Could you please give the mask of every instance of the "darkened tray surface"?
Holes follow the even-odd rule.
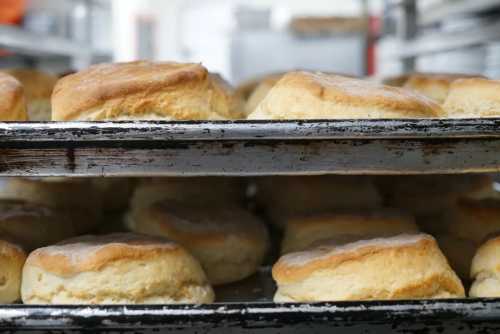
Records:
[[[458,173],[471,172],[496,172],[500,170],[500,118],[486,119],[440,120],[343,120],[317,121],[250,121],[180,122],[143,121],[139,122],[50,122],[0,123],[0,175],[77,176],[149,176],[305,174],[337,173],[344,174]]]
[[[339,333],[427,333],[445,333],[459,334],[476,333],[485,334],[500,332],[500,299],[474,299],[354,302],[276,304],[271,302],[276,288],[270,274],[270,267],[262,267],[255,275],[243,281],[216,288],[217,303],[209,305],[83,305],[67,306],[59,305],[43,306],[21,305],[0,305],[0,332],[9,331],[19,333],[50,332],[77,332],[86,331],[90,333],[113,332],[155,333],[160,332],[197,333]]]
[[[36,306],[14,305],[0,306],[0,331],[7,331],[29,333],[45,331],[56,332],[114,332],[154,333],[163,332],[202,333],[391,333],[448,333],[459,334],[474,333],[487,334],[500,332],[500,299],[463,299],[459,300],[388,301],[300,304],[248,303],[235,303],[204,305],[165,305],[89,306]]]

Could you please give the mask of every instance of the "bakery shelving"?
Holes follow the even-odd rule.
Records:
[[[0,175],[87,175],[227,175],[348,173],[467,172],[500,170],[500,119],[428,120],[340,120],[318,121],[122,122],[82,122],[0,123]],[[500,301],[496,299],[473,299],[347,302],[288,304],[277,304],[270,301],[272,286],[268,270],[266,279],[256,279],[262,284],[251,291],[263,291],[260,296],[247,302],[223,300],[210,305],[0,305],[0,331],[38,332],[57,331],[119,332],[238,333],[300,332],[317,333],[382,333],[497,333],[500,329]]]
[[[420,10],[417,0],[405,0],[403,1],[390,1],[386,9],[385,19],[387,23],[388,30],[381,40],[381,56],[390,66],[394,66],[393,61],[399,61],[401,71],[412,71],[417,69],[417,58],[424,55],[437,54],[453,50],[463,50],[470,47],[482,46],[487,43],[500,40],[500,26],[495,18],[489,19],[477,16],[485,12],[495,13],[494,9],[500,9],[500,1],[492,0],[482,0],[474,1],[460,0],[456,1],[444,0]],[[464,25],[461,29],[456,29],[457,22],[463,22],[471,26]],[[452,21],[452,29],[446,28],[441,27],[448,24]],[[391,35],[391,22],[393,22],[393,31]],[[467,22],[472,17],[477,20]],[[447,71],[445,67],[439,71]]]
[[[58,65],[56,69],[62,67],[64,69],[86,67],[97,61],[109,61],[112,56],[112,51],[108,45],[104,46],[102,42],[96,44],[96,36],[106,35],[105,30],[96,34],[97,28],[103,30],[108,20],[102,18],[110,11],[110,3],[106,0],[73,0],[62,2],[54,7],[47,6],[47,2],[32,2],[26,11],[22,13],[23,17],[20,25],[0,24],[0,48],[13,52],[15,57],[26,60],[31,66],[39,61],[43,62],[51,66],[50,60],[54,60]]]
[[[0,174],[12,176],[129,176],[240,175],[307,174],[337,173],[346,174],[460,173],[469,172],[496,172],[500,170],[500,119],[430,120],[397,120],[265,121],[174,122],[106,122],[28,123],[0,123]]]
[[[456,0],[454,1],[442,1],[430,6],[422,11],[419,20],[418,19],[420,25],[426,25],[438,22],[447,17],[456,16],[474,13],[479,13],[496,8],[500,8],[500,0],[476,0],[472,1],[468,0]]]
[[[494,22],[494,23],[457,34],[453,32],[449,33],[445,32],[435,32],[429,33],[417,38],[405,41],[400,41],[397,48],[383,51],[383,56],[391,58],[412,58],[421,55],[472,46],[500,39],[500,22]]]
[[[0,25],[0,46],[16,52],[20,54],[31,55],[45,55],[79,57],[108,56],[107,52],[103,51],[94,50],[89,46],[69,40],[64,38],[52,36],[41,36],[14,26]]]
[[[174,305],[60,306],[56,305],[46,306],[12,305],[0,306],[0,331],[11,331],[22,330],[27,332],[36,331],[88,331],[93,333],[106,332],[142,332],[215,333],[227,332],[234,333],[361,333],[373,334],[382,333],[461,333],[465,334],[474,333],[491,334],[500,332],[500,302],[496,299],[471,299],[463,300],[380,301],[301,304],[249,303],[219,303],[208,305]]]

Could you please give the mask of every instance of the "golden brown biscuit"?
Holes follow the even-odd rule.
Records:
[[[227,85],[222,84],[218,77],[211,75],[201,64],[166,62],[137,61],[126,63],[104,64],[96,65],[72,75],[65,76],[58,81],[52,96],[53,113],[52,118],[57,121],[84,120],[90,121],[105,120],[208,120],[233,119],[241,116],[241,110],[235,110],[234,92],[228,90]]]
[[[410,76],[412,74],[400,74],[402,75],[396,75],[387,77],[379,78],[374,78],[379,82],[380,82],[385,85],[397,87],[403,87],[406,82]]]
[[[274,266],[272,272],[278,288],[274,298],[275,302],[310,302],[321,301],[366,300],[447,298],[464,297],[464,289],[461,282],[449,266],[446,259],[441,252],[435,240],[429,235],[419,234],[415,235],[402,235],[393,237],[360,241],[340,246],[323,246],[303,252],[293,253],[282,256]]]
[[[26,259],[26,254],[20,247],[4,240],[0,240],[0,303],[11,303],[20,299],[21,276],[24,263]]]
[[[27,119],[26,104],[22,85],[13,77],[4,73],[0,73],[0,121],[26,121]]]
[[[287,219],[291,217],[308,215],[347,209],[355,210],[379,208],[382,204],[382,200],[376,188],[372,182],[371,178],[360,176],[348,176],[327,175],[323,176],[283,176],[261,177],[255,179],[257,190],[256,199],[259,206],[267,215],[273,223],[283,227]]]
[[[44,206],[67,213],[77,222],[82,225],[74,226],[78,228],[80,233],[88,233],[95,227],[99,220],[102,213],[102,199],[92,184],[89,179],[47,178],[15,178],[2,178],[3,185],[0,189],[0,199],[7,200],[13,199]]]
[[[273,73],[259,76],[245,81],[236,86],[235,92],[239,96],[246,102],[250,97],[255,90],[259,85],[260,83],[268,78],[275,77],[279,78],[285,73],[283,72],[276,72],[278,73]]]
[[[27,69],[20,69],[8,69],[4,71],[13,76],[23,85],[26,98],[27,106],[28,120],[33,121],[51,121],[51,98],[52,92],[57,81],[57,77],[39,70]]]
[[[136,180],[129,178],[112,178],[104,177],[102,178],[95,178],[91,180],[96,190],[102,200],[102,210],[108,212],[114,212],[127,210],[135,185]]]
[[[500,237],[494,237],[483,244],[477,251],[472,261],[470,276],[474,281],[470,289],[469,294],[470,297],[500,297]]]
[[[266,227],[259,219],[246,210],[238,208],[188,205],[168,201],[157,203],[130,213],[130,225],[134,231],[151,235],[162,236],[181,244],[199,260],[207,275],[210,282],[215,285],[224,284],[239,281],[255,273],[263,261],[268,249],[269,239]]]
[[[378,210],[359,212],[341,212],[319,215],[315,215],[303,217],[297,217],[290,219],[286,222],[286,228],[281,250],[282,254],[293,252],[302,251],[321,241],[328,239],[344,240],[354,241],[378,237],[385,237],[397,235],[405,233],[415,233],[419,231],[413,217],[396,210],[379,209]]]
[[[444,116],[440,106],[428,98],[400,88],[380,85],[372,82],[319,72],[315,73],[300,71],[286,74],[278,81],[253,113],[249,115],[247,119],[344,119],[367,118],[431,118]]]
[[[81,211],[77,212],[71,210],[55,209],[44,205],[29,203],[18,200],[0,200],[0,237],[13,241],[29,251],[37,248],[55,243],[68,238],[73,237],[83,232],[88,232],[87,226],[92,226],[94,222],[87,222],[94,217],[90,216]]]
[[[460,198],[487,198],[492,196],[494,191],[492,178],[487,175],[482,175],[423,175],[401,176],[394,176],[378,178],[376,180],[380,190],[389,206],[403,209],[411,213],[416,216],[436,214],[448,209]]]
[[[241,178],[227,177],[191,177],[187,178],[181,177],[145,178],[140,180],[137,185],[132,196],[130,206],[132,210],[150,206],[156,202],[167,200],[173,200],[184,203],[226,206],[242,206],[245,199],[245,195],[246,183]]]
[[[284,73],[278,74],[272,74],[265,77],[260,80],[260,81],[252,91],[247,100],[245,106],[245,114],[248,115],[252,113],[266,96],[276,83],[280,80]]]
[[[207,282],[205,275],[199,263],[179,245],[161,238],[127,233],[119,233],[102,236],[85,236],[67,240],[56,245],[37,249],[29,255],[23,270],[21,294],[24,304],[134,304],[143,303],[147,304],[160,303],[211,303],[214,298],[213,290]]]
[[[411,73],[403,86],[404,88],[412,90],[428,97],[441,104],[444,102],[449,92],[450,86],[455,80],[463,78],[482,77],[481,75],[453,74],[449,73]]]
[[[500,98],[498,92],[500,88],[500,81],[496,80],[491,80],[479,78],[472,78],[468,79],[461,79],[454,81],[450,86],[449,93],[443,105],[444,110],[448,118],[469,118],[496,117],[500,116]]]

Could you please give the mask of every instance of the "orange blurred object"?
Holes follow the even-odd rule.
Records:
[[[26,8],[26,0],[0,0],[0,24],[18,24],[21,20],[24,15]]]

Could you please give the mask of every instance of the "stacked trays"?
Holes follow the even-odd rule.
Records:
[[[0,123],[0,176],[137,176],[236,175],[319,174],[329,173],[346,174],[420,174],[486,172],[500,172],[500,118],[476,119],[340,120],[318,121],[189,121],[178,122],[148,121],[128,122]]]
[[[481,119],[437,120],[247,121],[188,122],[128,122],[0,123],[0,174],[4,176],[150,176],[309,174],[333,173],[344,174],[400,174],[498,172],[500,168],[500,119]],[[17,305],[0,306],[0,331],[35,332],[39,331],[138,332],[156,332],[213,333],[218,332],[245,333],[275,333],[280,332],[335,333],[497,333],[500,329],[500,299],[482,299],[315,303],[311,304],[276,304],[271,302],[274,289],[268,269],[263,268],[256,277],[235,287],[242,297],[208,305],[45,306]],[[245,298],[251,294],[253,301]]]

